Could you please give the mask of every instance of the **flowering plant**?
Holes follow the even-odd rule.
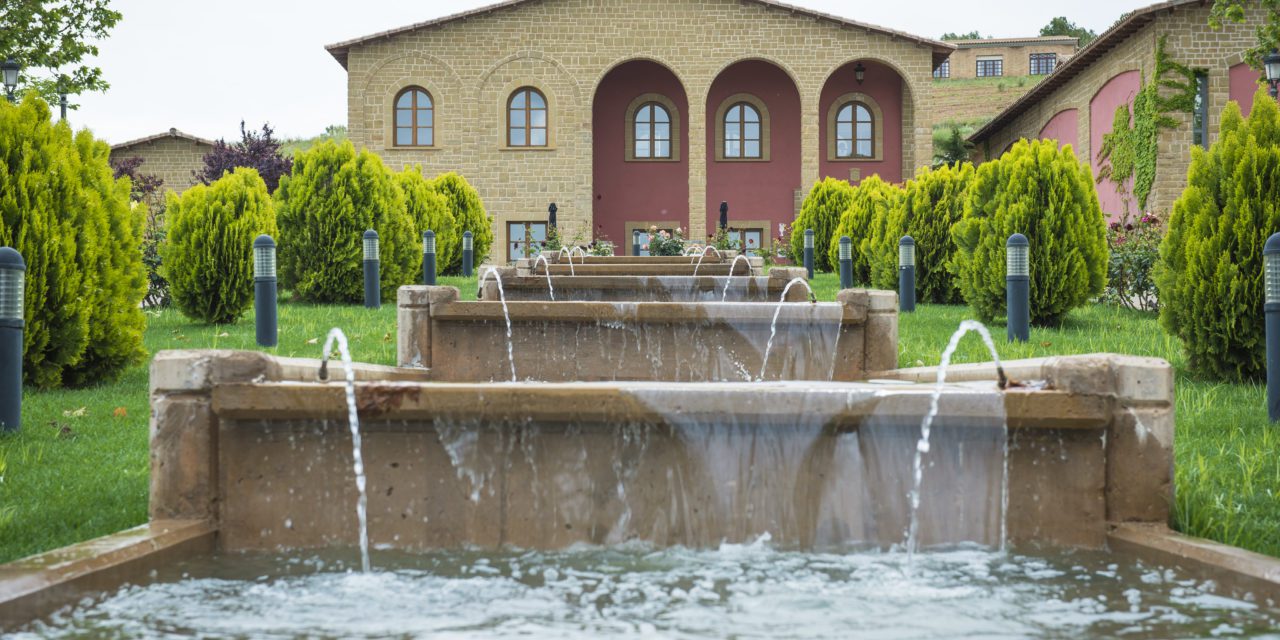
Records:
[[[1159,217],[1153,214],[1145,214],[1135,222],[1113,222],[1108,229],[1107,236],[1110,252],[1108,268],[1108,283],[1101,297],[1103,301],[1142,311],[1155,311],[1160,308],[1154,278],[1154,269],[1159,259],[1159,247],[1165,229]]]
[[[672,233],[665,230],[659,230],[655,225],[649,228],[649,242],[642,248],[648,251],[651,256],[678,256],[683,255],[686,241],[683,230],[678,227]]]

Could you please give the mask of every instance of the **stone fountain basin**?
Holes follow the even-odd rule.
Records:
[[[884,371],[872,383],[439,383],[422,370],[356,364],[357,398],[369,477],[370,534],[374,544],[409,550],[513,546],[542,549],[634,539],[699,546],[751,535],[766,526],[779,545],[804,548],[848,531],[870,532],[881,545],[901,535],[904,514],[889,498],[903,489],[897,472],[852,476],[829,465],[827,454],[869,436],[862,465],[897,469],[913,447],[933,390],[931,369]],[[350,442],[342,384],[319,380],[321,363],[249,352],[171,351],[158,353],[152,365],[151,524],[0,567],[0,621],[14,625],[125,583],[146,583],[153,569],[193,555],[241,550],[352,547],[356,540]],[[990,474],[967,475],[965,469],[994,468],[992,433],[1008,446],[1007,538],[1016,548],[1077,547],[1132,554],[1215,581],[1223,594],[1280,599],[1280,561],[1171,532],[1166,528],[1171,494],[1173,428],[1172,371],[1166,362],[1111,354],[1008,362],[1005,371],[1014,379],[1040,381],[1000,392],[992,364],[961,366],[941,397],[930,461],[921,504],[924,538],[957,532],[991,543],[991,510],[964,515],[970,528],[953,529],[953,503],[991,504]],[[882,478],[877,504],[838,501],[872,487],[849,479]],[[699,425],[727,428],[725,438],[699,439]],[[459,466],[457,444],[472,446]],[[723,501],[746,490],[750,501]],[[736,488],[725,477],[751,480]],[[706,511],[731,516],[698,519]],[[859,527],[827,527],[834,521]]]
[[[798,285],[786,290],[788,282],[803,277],[804,269],[774,268],[765,276],[600,276],[586,275],[570,276],[554,275],[550,277],[550,285],[555,295],[555,301],[638,302],[806,302],[810,300],[808,288]],[[508,301],[550,301],[547,276],[518,276],[514,268],[500,269],[503,294]],[[480,288],[479,299],[492,302],[501,300],[497,282],[487,279]]]

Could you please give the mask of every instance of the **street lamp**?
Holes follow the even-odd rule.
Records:
[[[7,58],[0,66],[0,72],[2,72],[4,85],[7,93],[8,99],[12,102],[14,99],[14,91],[16,88],[21,67],[13,58]]]
[[[1280,50],[1274,50],[1264,58],[1265,75],[1270,87],[1270,95],[1274,98],[1280,97]]]

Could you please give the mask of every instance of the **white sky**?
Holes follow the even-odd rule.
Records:
[[[224,0],[211,2],[184,0],[116,0],[112,5],[125,16],[101,46],[97,63],[112,86],[105,94],[86,94],[80,98],[81,108],[68,116],[76,127],[86,126],[113,144],[173,128],[206,138],[237,138],[240,119],[253,129],[269,121],[281,137],[318,135],[329,124],[346,124],[345,70],[324,50],[325,45],[489,4],[491,0]],[[789,0],[792,4],[937,39],[944,32],[980,31],[984,36],[1007,37],[1034,35],[1054,16],[1064,14],[1072,21],[1100,33],[1126,11],[1150,4],[1153,0],[1078,0],[1073,3],[1054,3],[1031,0]]]

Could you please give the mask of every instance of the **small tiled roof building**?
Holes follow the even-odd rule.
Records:
[[[192,175],[204,166],[203,158],[213,149],[213,141],[182,132],[171,127],[168,131],[113,145],[111,149],[111,159],[116,162],[133,157],[143,158],[143,162],[138,169],[139,173],[155,175],[163,181],[161,189],[165,191],[172,190],[180,193],[197,182]]]
[[[1125,16],[969,138],[975,143],[979,160],[997,157],[1020,139],[1057,139],[1061,145],[1071,145],[1079,160],[1089,163],[1096,177],[1103,162],[1097,157],[1105,134],[1110,133],[1117,108],[1123,104],[1131,105],[1143,82],[1152,82],[1158,42],[1164,38],[1167,58],[1196,71],[1196,101],[1192,112],[1170,112],[1178,126],[1160,131],[1154,184],[1143,212],[1129,190],[1128,196],[1106,179],[1096,185],[1103,210],[1113,218],[1149,212],[1166,215],[1185,186],[1193,145],[1209,146],[1216,140],[1221,112],[1230,100],[1238,101],[1247,115],[1263,74],[1245,64],[1242,54],[1256,43],[1255,32],[1263,17],[1258,3],[1245,3],[1248,13],[1244,24],[1229,23],[1214,31],[1208,23],[1212,0],[1170,0],[1135,11]]]
[[[742,239],[768,244],[780,223],[791,223],[809,186],[826,175],[855,182],[873,174],[898,183],[932,160],[930,113],[933,70],[955,49],[952,45],[767,0],[512,0],[504,3],[328,46],[328,50],[347,71],[349,135],[355,143],[377,152],[392,168],[420,163],[428,174],[457,170],[476,187],[496,222],[495,262],[523,256],[522,240],[537,237],[551,201],[557,204],[560,230],[565,237],[607,238],[624,247],[634,229],[684,227],[695,240],[714,230],[721,201],[729,202],[731,225]]]

